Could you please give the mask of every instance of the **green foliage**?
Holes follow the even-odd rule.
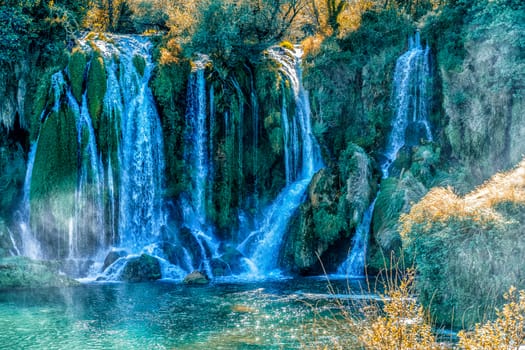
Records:
[[[316,135],[325,148],[325,158],[334,159],[344,150],[349,142],[355,143],[368,151],[382,147],[389,131],[392,112],[390,106],[391,84],[395,61],[405,48],[405,41],[412,29],[411,24],[394,10],[381,10],[376,8],[363,13],[360,28],[339,39],[332,37],[325,39],[318,51],[313,51],[305,57],[304,85],[311,93],[313,120],[323,126]]]
[[[438,321],[461,327],[470,326],[490,315],[493,307],[502,303],[501,294],[517,281],[523,288],[523,256],[525,249],[519,238],[524,228],[524,222],[504,225],[495,223],[489,226],[470,220],[451,219],[442,224],[433,224],[430,232],[419,225],[412,230],[411,237],[410,250],[415,257],[420,275],[418,286],[422,303],[430,307]]]
[[[84,76],[87,64],[87,60],[85,52],[80,48],[76,47],[72,52],[69,60],[68,69],[71,87],[72,94],[77,100],[80,105],[82,102]]]
[[[58,53],[62,52],[65,48],[66,41],[74,37],[86,9],[86,1],[59,0],[53,1],[24,1],[8,0],[2,2],[0,6],[0,36],[3,40],[0,44],[0,65],[6,65],[12,67],[13,63],[27,58],[28,54],[38,56],[43,61],[47,61],[48,64],[55,61]]]
[[[231,69],[244,61],[258,62],[261,51],[272,45],[279,43],[284,37],[302,7],[301,1],[291,0],[277,0],[270,3],[260,0],[243,0],[238,2],[215,1],[203,1],[198,4],[194,17],[199,19],[194,31],[191,36],[190,45],[185,47],[188,51],[208,54],[216,64]]]
[[[0,6],[0,35],[2,39],[0,42],[0,64],[5,64],[10,66],[24,55],[32,39],[36,38],[37,36],[32,30],[32,17],[23,13],[21,8],[6,6]]]
[[[524,90],[522,82],[525,78],[525,58],[523,54],[525,47],[525,28],[524,5],[509,1],[483,1],[452,1],[426,19],[422,34],[428,38],[437,55],[437,79],[435,101],[442,106],[442,111],[436,110],[434,121],[440,121],[438,125],[445,128],[443,147],[446,156],[458,159],[470,172],[468,179],[471,186],[479,184],[495,172],[509,167],[519,161],[524,150],[521,133],[516,131],[522,123]]]
[[[87,80],[86,84],[87,88],[87,94],[88,108],[90,115],[93,120],[93,125],[96,131],[99,129],[99,119],[101,115],[103,107],[103,100],[106,92],[107,86],[106,82],[107,78],[104,60],[101,54],[96,50],[94,50],[91,58]]]

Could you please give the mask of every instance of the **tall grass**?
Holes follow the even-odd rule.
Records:
[[[413,206],[408,214],[403,214],[400,219],[401,225],[401,234],[405,236],[411,232],[415,224],[423,224],[424,231],[430,231],[434,223],[443,223],[454,218],[463,220],[467,219],[482,223],[507,222],[497,210],[498,205],[504,203],[525,204],[525,158],[511,171],[497,174],[470,193],[462,197],[456,195],[450,187],[444,188],[440,187],[432,189],[421,201]]]
[[[312,330],[317,338],[325,338],[324,345],[320,346],[318,340],[313,347],[303,343],[303,349],[333,349],[418,350],[455,349],[470,350],[500,350],[518,349],[525,341],[525,291],[518,291],[513,287],[503,296],[507,302],[501,309],[496,311],[497,319],[478,324],[471,331],[463,330],[458,333],[456,341],[440,341],[436,334],[436,330],[427,310],[417,301],[415,289],[416,277],[416,270],[411,268],[404,271],[396,270],[384,277],[380,283],[385,289],[376,298],[372,297],[366,300],[351,299],[350,303],[338,299],[334,305],[338,306],[327,314],[320,312]],[[330,289],[334,292],[330,284]]]

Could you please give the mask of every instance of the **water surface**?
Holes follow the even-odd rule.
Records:
[[[71,288],[7,291],[0,291],[0,348],[25,349],[293,349],[322,340],[308,338],[319,310],[331,310],[336,296],[348,298],[348,287],[353,291],[351,297],[360,298],[360,282],[341,280],[333,282],[336,295],[328,293],[326,280],[308,278],[252,283],[215,283],[208,286],[188,286],[166,282],[132,284],[116,283],[93,283]]]

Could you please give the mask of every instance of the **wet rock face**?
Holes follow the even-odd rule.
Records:
[[[370,161],[367,155],[360,147],[350,144],[342,155],[338,167],[328,167],[319,171],[314,177],[308,189],[308,197],[306,201],[300,208],[291,225],[282,254],[282,266],[289,266],[292,271],[302,274],[315,274],[322,273],[321,261],[328,271],[335,270],[347,254],[351,238],[366,209],[369,205],[372,191],[372,181]]]
[[[121,279],[126,282],[139,282],[152,281],[157,280],[161,278],[161,270],[159,261],[155,258],[147,254],[143,254],[139,257],[133,258],[128,261],[122,272]]]

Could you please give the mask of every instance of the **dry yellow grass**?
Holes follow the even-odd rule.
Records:
[[[480,350],[485,349],[500,350],[516,349],[525,343],[525,291],[516,292],[516,288],[512,287],[504,297],[508,302],[504,305],[502,309],[497,311],[497,319],[483,324],[477,324],[473,332],[460,331],[458,335],[460,339],[459,344],[459,348],[467,350]]]
[[[410,268],[400,281],[389,285],[381,300],[381,304],[375,304],[368,307],[364,314],[364,320],[359,323],[358,340],[368,349],[386,350],[391,349],[411,349],[415,350],[444,349],[444,345],[438,343],[434,334],[427,314],[414,296],[414,290],[415,270]]]
[[[413,206],[408,214],[402,215],[400,219],[401,225],[401,234],[405,235],[410,232],[414,224],[425,224],[423,228],[428,231],[434,223],[443,223],[452,218],[467,219],[483,223],[494,222],[501,222],[504,218],[495,210],[495,206],[501,203],[507,202],[519,204],[525,204],[525,158],[511,171],[497,174],[470,193],[461,198],[450,188],[434,188],[418,203]]]

